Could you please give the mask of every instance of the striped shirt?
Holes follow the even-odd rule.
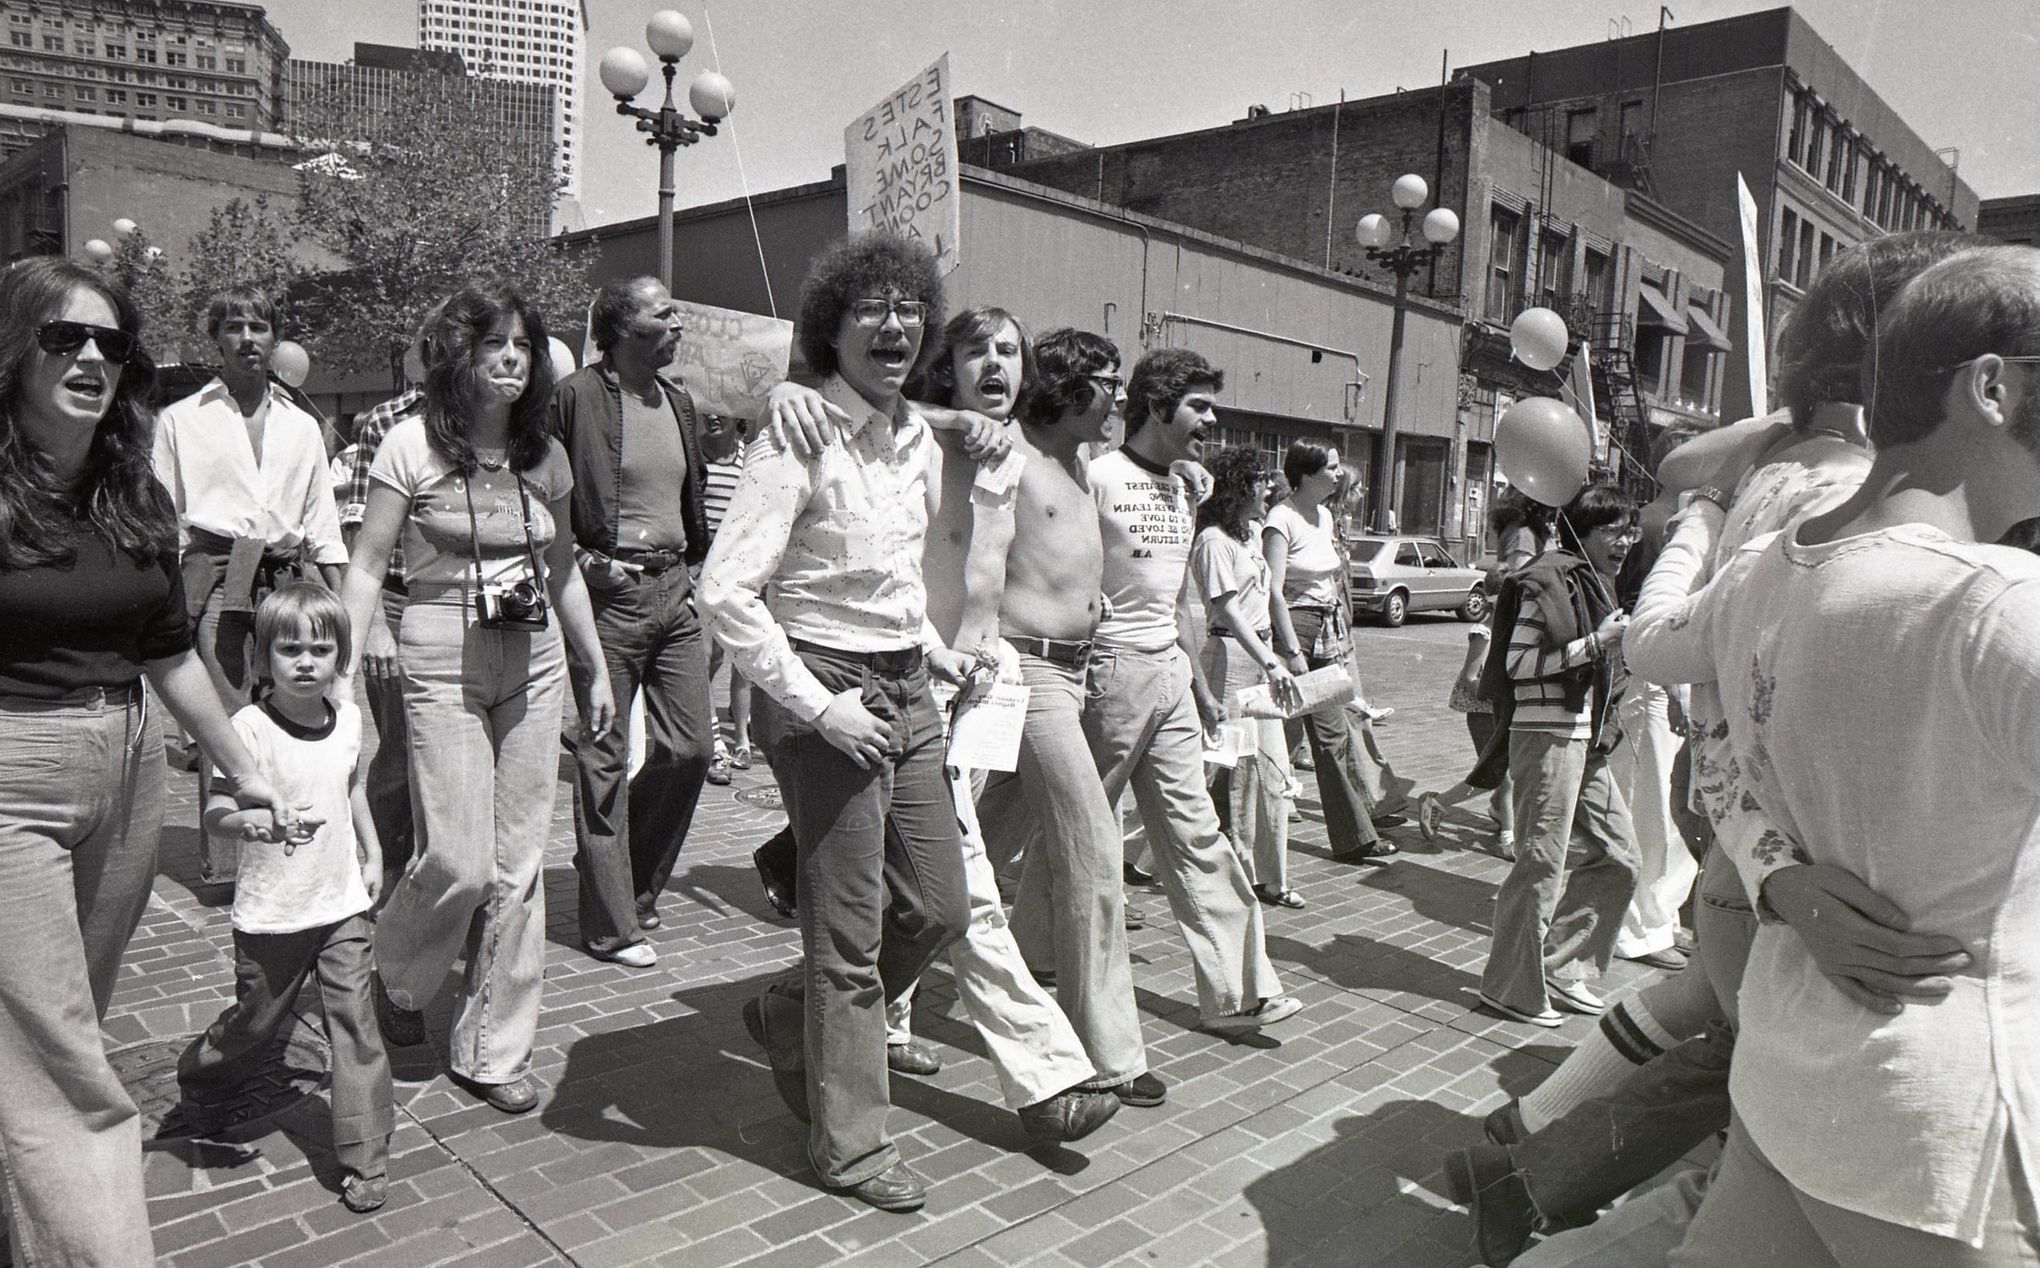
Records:
[[[1515,707],[1511,729],[1559,734],[1571,739],[1592,738],[1592,692],[1586,693],[1577,711],[1565,704],[1565,687],[1557,677],[1566,671],[1592,663],[1596,646],[1591,636],[1583,636],[1560,645],[1554,644],[1535,605],[1525,604],[1518,614],[1512,630],[1505,665],[1514,687]]]
[[[712,537],[719,529],[744,468],[745,446],[739,444],[727,460],[703,462],[704,508],[708,529]]]

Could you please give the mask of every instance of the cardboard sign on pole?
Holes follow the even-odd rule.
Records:
[[[1749,393],[1749,412],[1753,417],[1769,411],[1767,355],[1763,298],[1762,267],[1758,244],[1758,208],[1742,175],[1737,173],[1737,184],[1741,245],[1744,268],[1744,292],[1746,379]]]
[[[764,416],[768,391],[788,376],[793,323],[763,315],[677,300],[685,329],[673,361],[666,368],[666,373],[681,380],[690,390],[700,411],[756,421]]]
[[[879,229],[924,241],[934,253],[945,276],[960,264],[961,195],[948,53],[845,128],[846,189],[850,232]]]

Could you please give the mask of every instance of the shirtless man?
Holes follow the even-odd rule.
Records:
[[[935,427],[929,483],[937,490],[922,556],[929,619],[947,644],[990,665],[1011,657],[996,644],[1007,550],[1014,541],[1015,492],[1009,468],[1032,469],[1006,456],[1011,431],[1003,427],[1033,376],[1032,342],[1015,318],[1001,308],[974,308],[948,322],[923,383],[917,386],[918,412]],[[971,798],[968,772],[951,772],[956,813],[962,832],[970,924],[948,950],[953,978],[999,1076],[1007,1100],[1034,1138],[1070,1141],[1089,1134],[1117,1112],[1119,1101],[1101,1089],[1115,1079],[1100,1078],[1070,1022],[1034,978],[1009,931]],[[912,1040],[908,993],[888,1002],[888,1064],[901,1073],[928,1074],[940,1069],[935,1053]],[[806,426],[831,409],[820,397],[775,392],[796,444],[829,443],[829,428]],[[759,850],[761,874],[775,866],[776,839]],[[984,424],[1000,424],[996,437]]]
[[[990,776],[979,803],[995,860],[1022,857],[1020,886],[1012,917],[1014,934],[1030,964],[1043,971],[1053,965],[1060,1001],[1099,1074],[1127,1105],[1158,1106],[1166,1098],[1166,1086],[1147,1069],[1124,929],[1120,824],[1090,754],[1081,721],[1093,632],[1100,622],[1104,556],[1099,517],[1085,473],[1084,447],[1102,442],[1124,399],[1117,348],[1108,340],[1087,332],[1060,329],[1044,337],[1036,348],[1037,374],[1015,446],[1024,459],[999,614],[1001,636],[1019,653],[1020,672],[1030,691],[1017,771]]]

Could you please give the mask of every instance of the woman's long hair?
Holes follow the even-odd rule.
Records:
[[[544,460],[549,448],[548,415],[555,380],[543,318],[513,289],[470,283],[454,293],[428,322],[424,334],[428,369],[424,384],[424,419],[430,445],[440,456],[464,474],[472,475],[479,465],[468,431],[477,398],[474,375],[482,341],[500,320],[513,315],[519,318],[530,344],[530,370],[525,391],[511,407],[508,443],[509,466],[526,472]]]
[[[1205,464],[1213,479],[1212,492],[1196,510],[1197,529],[1215,526],[1244,544],[1251,541],[1247,526],[1260,515],[1264,484],[1260,454],[1250,446],[1241,445],[1226,447]]]
[[[153,460],[154,413],[147,403],[154,384],[154,365],[140,345],[121,369],[111,404],[100,422],[74,488],[67,489],[49,459],[21,428],[22,399],[29,368],[38,355],[37,327],[58,316],[69,297],[81,288],[100,295],[116,310],[119,330],[139,336],[142,317],[125,290],[110,280],[58,257],[38,256],[0,269],[0,569],[73,563],[72,525],[81,516],[107,544],[143,565],[177,552],[177,522],[173,504],[155,475]]]

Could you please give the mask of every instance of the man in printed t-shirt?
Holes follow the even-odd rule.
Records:
[[[1217,726],[1223,711],[1202,680],[1184,642],[1189,560],[1194,524],[1192,502],[1170,463],[1196,459],[1204,436],[1215,423],[1215,394],[1223,387],[1223,373],[1187,349],[1157,349],[1139,360],[1127,385],[1124,446],[1093,461],[1087,474],[1100,517],[1105,553],[1103,585],[1109,609],[1094,638],[1083,727],[1108,798],[1115,802],[1129,785],[1153,840],[1155,859],[1174,914],[1191,952],[1203,1028],[1233,1034],[1282,1020],[1300,1011],[1300,1002],[1283,995],[1265,949],[1262,919],[1246,870],[1221,831],[1203,776],[1204,726]]]

